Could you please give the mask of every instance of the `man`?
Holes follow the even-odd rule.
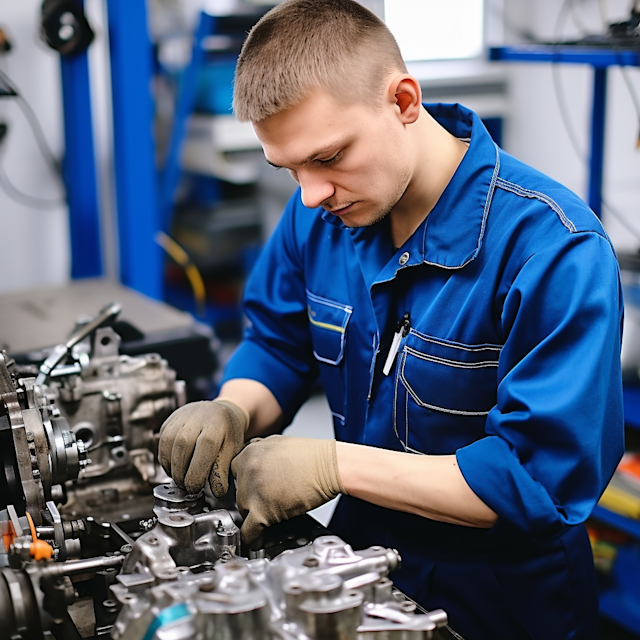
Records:
[[[301,514],[343,493],[330,527],[357,549],[376,544],[399,548],[404,566],[393,577],[397,585],[427,608],[445,608],[453,627],[467,639],[597,638],[597,600],[591,552],[583,524],[611,476],[623,450],[620,357],[622,303],[615,253],[598,219],[574,194],[498,149],[475,114],[457,105],[422,105],[419,82],[407,72],[394,39],[379,19],[352,0],[290,0],[272,10],[252,29],[237,64],[233,106],[238,119],[252,122],[270,164],[287,169],[299,185],[246,287],[245,310],[250,323],[241,346],[227,366],[219,400],[181,407],[162,428],[159,460],[177,483],[195,492],[209,480],[216,496],[227,491],[229,466],[236,478],[238,506],[246,518],[242,530],[246,543],[256,539],[267,525]],[[319,374],[335,421],[336,443],[275,435],[245,444],[250,437],[281,431],[307,397]]]

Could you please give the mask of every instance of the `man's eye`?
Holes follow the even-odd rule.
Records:
[[[330,158],[325,160],[317,160],[324,166],[330,166],[336,163],[341,159],[342,155],[342,151],[340,151]]]

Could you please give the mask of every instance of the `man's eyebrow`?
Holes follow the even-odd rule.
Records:
[[[340,139],[333,142],[324,146],[308,156],[300,162],[292,163],[295,166],[301,166],[307,164],[315,159],[319,156],[323,155],[328,152],[338,148],[346,144],[346,138]],[[268,164],[276,168],[282,168],[281,166],[271,162],[265,155],[265,159]]]

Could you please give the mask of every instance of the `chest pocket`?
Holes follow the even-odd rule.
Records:
[[[353,311],[352,307],[314,294],[307,290],[307,312],[313,347],[313,354],[320,363],[320,375],[333,418],[336,435],[345,424],[347,390],[346,385],[347,378],[345,356],[347,332],[347,327]]]
[[[338,365],[343,358],[345,349],[347,326],[353,310],[351,306],[342,304],[316,295],[307,290],[307,310],[315,358],[321,362],[332,365]]]
[[[397,436],[405,449],[410,451],[439,454],[452,453],[458,448],[476,440],[483,427],[487,415],[496,403],[498,362],[501,348],[498,344],[468,345],[435,338],[411,329],[400,354],[396,371],[394,427]]]

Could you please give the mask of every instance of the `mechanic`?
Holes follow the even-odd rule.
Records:
[[[252,122],[269,163],[286,169],[299,185],[247,283],[244,305],[249,324],[243,341],[227,366],[218,400],[182,406],[163,426],[159,451],[161,463],[179,485],[196,492],[208,481],[217,497],[226,493],[230,466],[236,481],[245,542],[256,540],[267,526],[310,510],[343,493],[329,528],[357,549],[376,544],[398,548],[404,561],[393,582],[428,609],[443,607],[453,628],[468,640],[597,638],[598,608],[593,561],[584,523],[600,496],[624,451],[620,360],[622,304],[617,257],[598,219],[575,194],[497,148],[477,115],[459,105],[422,105],[419,81],[409,75],[394,38],[380,19],[353,0],[289,0],[268,12],[249,34],[236,67],[233,108],[239,120]],[[273,435],[288,425],[320,376],[332,412],[337,442]]]

